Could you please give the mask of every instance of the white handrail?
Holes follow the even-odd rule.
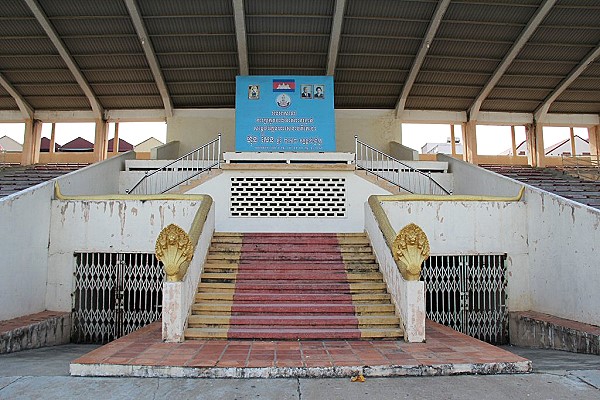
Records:
[[[155,170],[146,172],[144,176],[130,189],[126,191],[129,194],[159,194],[164,193],[200,174],[213,168],[220,168],[221,158],[221,133],[217,138],[192,151],[160,168]]]
[[[361,141],[355,135],[355,165],[356,169],[363,169],[389,182],[410,193],[421,194],[448,195],[452,193],[431,177],[430,173],[426,173],[410,166],[384,153]]]

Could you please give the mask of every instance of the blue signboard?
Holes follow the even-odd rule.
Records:
[[[236,151],[267,152],[332,152],[336,151],[335,140],[335,131],[333,78],[329,76],[237,76],[236,81]]]

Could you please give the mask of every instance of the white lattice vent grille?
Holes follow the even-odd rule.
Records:
[[[331,217],[335,218],[346,217],[346,178],[332,177],[231,177],[231,202],[230,211],[232,217]]]

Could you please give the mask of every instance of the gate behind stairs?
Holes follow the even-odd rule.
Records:
[[[161,318],[162,308],[162,284],[164,280],[163,267],[152,253],[75,253],[74,291],[72,297],[72,341],[76,343],[106,343],[136,330]]]
[[[506,305],[506,254],[497,254],[495,255],[475,255],[431,256],[423,265],[422,279],[425,283],[426,310],[427,318],[447,326],[473,337],[492,344],[504,344],[508,342],[508,311]]]

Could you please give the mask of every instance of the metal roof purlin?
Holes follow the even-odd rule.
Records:
[[[165,116],[169,117],[173,116],[173,104],[163,77],[162,71],[160,67],[149,36],[135,0],[124,0],[126,6],[130,15],[132,22],[137,33],[151,71],[162,99],[165,111]]]
[[[237,46],[238,50],[239,70],[240,75],[249,75],[249,71],[248,54],[246,33],[245,14],[243,0],[232,0],[233,2],[236,37]]]
[[[450,3],[450,0],[441,0],[438,4],[421,45],[412,65],[408,76],[403,86],[403,89],[397,102],[395,112],[396,118],[400,117],[404,110],[407,100],[409,94],[420,70],[426,55],[441,23],[443,17]]]
[[[22,97],[12,85],[10,82],[9,83],[1,72],[0,75],[0,85],[12,96],[24,117],[26,119],[34,119],[34,111],[30,104]]]
[[[344,12],[346,4],[346,0],[336,0],[335,8],[333,18],[327,61],[327,75],[333,76],[334,74],[338,55]]]
[[[540,24],[556,2],[556,0],[545,0],[530,20],[500,64],[495,71],[470,107],[468,113],[469,121],[477,120],[478,115],[483,102],[503,75]]]
[[[86,96],[94,113],[99,120],[103,118],[104,109],[84,76],[63,42],[45,14],[36,0],[24,0],[38,22],[44,30],[79,85]]]
[[[600,55],[600,44],[598,44],[595,49],[591,50],[585,58],[585,59],[580,62],[561,82],[546,98],[543,102],[534,112],[534,120],[537,122],[543,122],[553,102],[570,86],[573,81],[581,75],[589,65],[595,61]]]

